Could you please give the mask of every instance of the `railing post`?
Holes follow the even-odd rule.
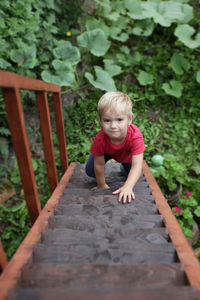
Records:
[[[4,269],[6,266],[8,262],[7,257],[3,248],[1,241],[0,242],[0,269],[3,270],[4,270]]]
[[[27,134],[25,127],[25,123],[19,90],[15,88],[10,88],[8,89],[3,89],[3,93],[5,100],[7,114],[13,143],[18,163],[20,173],[23,187],[26,201],[30,217],[32,223],[34,223],[38,216],[40,212],[41,208],[34,174],[31,157]]]
[[[43,142],[45,156],[47,168],[48,178],[51,191],[52,193],[56,187],[58,183],[57,172],[55,158],[54,149],[51,126],[49,109],[47,97],[47,93],[45,92],[38,92],[40,91],[36,92],[37,105],[39,113],[40,119],[40,124]]]
[[[53,95],[54,107],[56,124],[58,139],[59,144],[60,156],[61,164],[63,172],[64,173],[68,167],[68,160],[66,148],[66,141],[65,134],[63,117],[62,110],[62,106],[61,97],[60,93],[54,93]]]

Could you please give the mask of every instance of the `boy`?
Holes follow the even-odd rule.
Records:
[[[143,159],[143,153],[145,149],[142,133],[140,131],[132,122],[133,115],[132,110],[132,103],[129,97],[121,92],[106,92],[100,99],[98,103],[98,115],[102,128],[96,136],[90,149],[91,154],[86,165],[86,174],[91,177],[95,177],[97,182],[97,188],[109,189],[109,187],[105,181],[105,163],[111,158],[122,164],[126,174],[127,174],[127,178],[123,186],[112,193],[114,194],[118,194],[118,202],[129,203],[135,198],[133,191],[133,188],[141,175]]]

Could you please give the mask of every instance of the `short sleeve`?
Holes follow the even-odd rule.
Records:
[[[143,142],[143,137],[138,138],[134,139],[133,144],[133,149],[132,147],[133,151],[132,149],[132,155],[137,155],[143,153],[145,149],[144,140]]]
[[[143,153],[145,149],[145,147],[142,133],[141,132],[138,127],[133,124],[131,124],[131,136],[132,134],[130,141],[131,141],[132,155],[137,155]]]

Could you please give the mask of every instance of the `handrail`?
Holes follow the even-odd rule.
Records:
[[[55,158],[49,109],[48,103],[47,92],[53,93],[53,97],[55,120],[59,146],[60,158],[63,174],[68,167],[68,161],[66,149],[66,143],[62,111],[61,94],[61,89],[59,85],[52,84],[39,80],[26,77],[9,72],[7,72],[0,70],[0,88],[2,88],[3,95],[5,102],[8,120],[13,144],[19,168],[23,189],[29,214],[32,224],[34,223],[39,215],[41,208],[34,172],[31,158],[31,154],[25,124],[21,98],[20,95],[20,90],[29,90],[36,91],[37,108],[39,113],[41,130],[49,183],[51,192],[53,192],[58,183],[58,179]],[[0,264],[3,269],[6,264],[2,254],[0,257]]]

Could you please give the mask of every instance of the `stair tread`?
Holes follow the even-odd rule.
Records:
[[[159,211],[156,204],[148,203],[145,204],[139,201],[133,201],[129,204],[121,204],[117,202],[112,204],[114,205],[109,207],[99,205],[87,204],[89,205],[80,204],[76,204],[72,202],[69,204],[64,205],[63,201],[60,201],[60,202],[55,209],[55,214],[61,214],[68,215],[81,214],[86,216],[92,215],[96,216],[100,214],[105,214],[110,212],[108,211],[112,211],[114,215],[115,214],[121,214],[128,213],[144,215],[147,214],[155,214]]]
[[[57,264],[36,264],[25,268],[22,273],[21,282],[21,287],[38,287],[42,288],[53,287],[82,288],[97,288],[100,286],[103,288],[114,288],[145,287],[156,287],[160,287],[172,285],[173,286],[180,286],[187,283],[182,263],[178,263],[176,264],[139,265],[96,265],[79,265]]]
[[[174,249],[174,245],[169,243],[164,245],[160,244],[149,245],[148,247],[142,248],[137,244],[134,248],[133,246],[128,250],[125,243],[123,249],[119,248],[119,245],[115,245],[114,244],[112,248],[108,248],[106,244],[98,243],[97,247],[91,248],[90,245],[69,245],[65,246],[61,245],[57,246],[51,245],[38,244],[35,248],[33,254],[33,262],[46,262],[78,264],[89,263],[94,264],[103,264],[107,263],[114,264],[122,263],[126,264],[133,263],[149,264],[156,263],[169,263],[176,262],[176,254]]]
[[[111,225],[104,223],[104,228],[96,226],[94,230],[88,231],[81,230],[77,230],[62,228],[49,229],[42,234],[42,242],[45,243],[53,243],[53,242],[61,244],[66,244],[70,243],[74,239],[79,240],[77,239],[84,240],[87,244],[87,240],[94,241],[98,238],[110,241],[109,244],[111,245],[119,240],[123,239],[128,243],[135,246],[140,245],[146,246],[158,244],[164,244],[165,247],[168,242],[168,230],[164,227],[153,228],[147,229],[142,229],[134,228],[133,226],[125,227],[117,224],[116,228],[112,223]]]
[[[144,300],[161,300],[159,299],[168,300],[170,297],[170,300],[196,300],[197,296],[195,291],[193,287],[188,286],[180,287],[173,287],[173,286],[161,288],[148,288],[138,289],[130,288],[110,290],[103,290],[100,285],[98,290],[90,290],[78,289],[71,291],[65,288],[61,289],[61,288],[32,289],[19,289],[11,290],[8,296],[8,300],[34,300],[54,300],[58,298],[63,299],[63,300],[67,299],[79,300],[85,297],[88,300],[113,300],[111,299],[120,300],[124,299],[129,300],[137,299]]]
[[[65,215],[53,215],[49,220],[49,228],[67,228],[84,230],[84,228],[94,228],[96,224],[100,224],[104,225],[104,222],[110,222],[113,224],[117,223],[117,224],[122,226],[126,225],[127,226],[131,224],[134,228],[147,228],[162,227],[163,223],[163,219],[161,215],[125,215],[126,216],[120,215],[113,215],[112,210],[102,215],[97,215],[95,218],[95,224],[94,221],[94,217],[90,216],[86,217],[88,218],[83,218],[82,216],[78,215],[69,216]]]

